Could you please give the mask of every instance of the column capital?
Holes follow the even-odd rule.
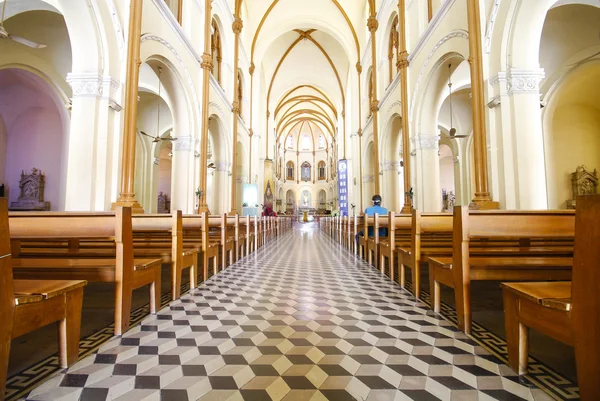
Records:
[[[233,22],[232,25],[233,32],[238,35],[240,34],[243,28],[243,22],[241,18],[240,17],[236,17]]]
[[[232,104],[232,112],[237,115],[239,115],[241,111],[240,109],[240,105],[239,100],[234,100]]]
[[[411,138],[411,139],[415,145],[416,150],[431,149],[438,150],[439,146],[440,135],[429,136],[419,135],[420,136],[415,136]]]
[[[373,113],[378,112],[379,110],[379,100],[375,100],[375,98],[371,103],[370,107],[370,111]]]
[[[190,151],[193,149],[194,145],[197,141],[197,139],[191,136],[184,136],[176,138],[178,140],[174,142],[173,146],[173,150],[176,151]]]
[[[408,52],[405,50],[404,50],[399,53],[398,58],[397,64],[397,68],[401,69],[406,68],[409,66],[408,56]]]
[[[201,68],[207,70],[212,70],[213,68],[213,64],[212,55],[207,53],[203,53],[201,59],[202,59],[201,64]]]
[[[368,19],[367,22],[367,26],[370,32],[374,33],[375,32],[378,30],[379,24],[377,19],[375,15],[371,15]]]

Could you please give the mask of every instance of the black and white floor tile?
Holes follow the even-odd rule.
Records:
[[[350,253],[333,243],[313,225],[298,225],[294,230],[230,267],[155,315],[149,316],[121,338],[115,338],[103,345],[96,354],[89,356],[44,383],[29,394],[28,400],[81,400],[86,401],[109,400],[387,400],[443,401],[498,400],[552,400],[543,390],[523,386],[511,370],[445,320],[433,314],[429,308]]]

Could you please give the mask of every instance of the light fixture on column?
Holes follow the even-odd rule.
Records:
[[[452,69],[451,71],[452,64],[449,64],[448,67],[449,68],[448,73],[448,77],[449,97],[450,119],[450,129],[449,134],[450,138],[464,138],[468,136],[466,135],[456,135],[457,130],[453,127],[453,118],[452,95],[452,84],[451,79]]]

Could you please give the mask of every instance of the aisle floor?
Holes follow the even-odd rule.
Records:
[[[97,354],[89,356],[35,389],[29,396],[29,400],[160,400],[164,401],[203,400],[444,400],[452,401],[489,400],[551,400],[542,390],[523,386],[511,370],[470,339],[394,283],[319,232],[315,224],[297,225],[293,230],[233,265],[155,315],[151,315],[121,338],[115,338],[101,347]]]

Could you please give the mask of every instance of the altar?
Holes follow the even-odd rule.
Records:
[[[10,205],[9,210],[14,211],[50,211],[50,202],[44,202],[44,195],[45,177],[40,170],[33,168],[31,174],[26,174],[22,171],[19,183],[20,193],[19,197],[16,202],[11,202]]]

